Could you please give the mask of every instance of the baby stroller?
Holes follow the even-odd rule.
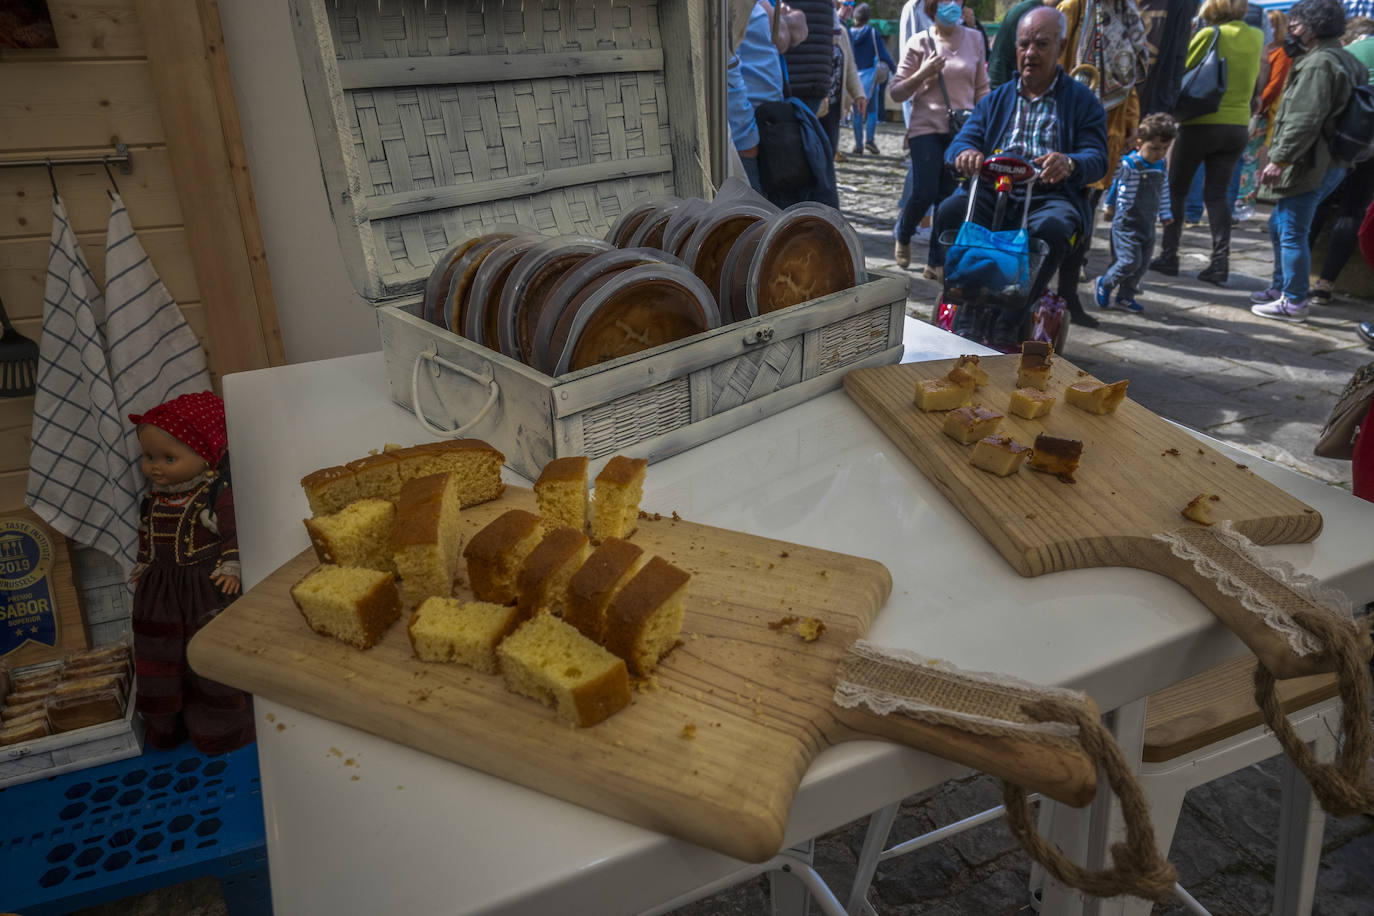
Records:
[[[965,223],[956,231],[942,233],[939,242],[947,248],[942,295],[936,314],[936,325],[992,347],[993,322],[1008,312],[1026,312],[1016,347],[1021,340],[1038,339],[1053,343],[1057,352],[1062,350],[1069,329],[1069,313],[1056,295],[1031,288],[1049,249],[1045,242],[1027,234],[1028,217],[1037,170],[1031,163],[1013,154],[996,154],[986,159],[971,181]],[[955,321],[957,309],[969,309],[969,314]]]

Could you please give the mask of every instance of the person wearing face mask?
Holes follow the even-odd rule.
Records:
[[[1367,69],[1339,45],[1345,26],[1345,13],[1338,0],[1301,0],[1289,12],[1289,26],[1283,49],[1294,61],[1275,116],[1268,163],[1260,174],[1260,184],[1272,187],[1277,199],[1269,223],[1274,265],[1270,287],[1251,295],[1252,312],[1261,317],[1291,322],[1306,321],[1309,309],[1308,301],[1310,260],[1309,231],[1316,207],[1343,179],[1350,163],[1334,160],[1327,144],[1355,86],[1367,83]]]
[[[910,241],[925,211],[953,193],[953,176],[944,168],[943,155],[970,109],[988,92],[985,46],[979,32],[964,25],[962,0],[928,0],[927,6],[936,21],[931,28],[914,36],[906,47],[890,87],[892,98],[897,102],[912,101],[906,141],[910,150],[912,190],[899,214],[894,255],[897,265],[905,267],[910,263]],[[934,268],[928,267],[925,275],[932,280],[936,277]]]

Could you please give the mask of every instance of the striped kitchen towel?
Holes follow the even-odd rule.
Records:
[[[140,414],[181,394],[207,391],[211,386],[205,355],[195,334],[186,323],[177,304],[167,290],[135,234],[124,203],[117,193],[111,193],[112,206],[106,242],[105,335],[110,375],[119,415],[125,432],[125,453],[130,460],[125,470],[128,484],[141,494],[148,488],[139,463],[141,449],[135,426],[127,421],[130,414]]]
[[[54,195],[52,236],[47,276],[32,429],[26,503],[51,526],[81,544],[93,547],[113,557],[128,575],[136,559],[139,492],[128,484],[125,428],[129,422],[119,415],[96,313],[103,310],[103,299],[80,250],[62,201]]]

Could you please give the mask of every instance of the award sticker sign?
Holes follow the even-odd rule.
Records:
[[[55,648],[58,640],[57,608],[53,593],[51,573],[54,563],[54,545],[47,531],[24,518],[0,518],[0,658],[30,643]]]

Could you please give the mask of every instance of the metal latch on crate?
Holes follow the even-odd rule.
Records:
[[[763,326],[754,329],[744,337],[744,343],[747,345],[755,345],[769,342],[773,338],[774,330],[771,326]]]

